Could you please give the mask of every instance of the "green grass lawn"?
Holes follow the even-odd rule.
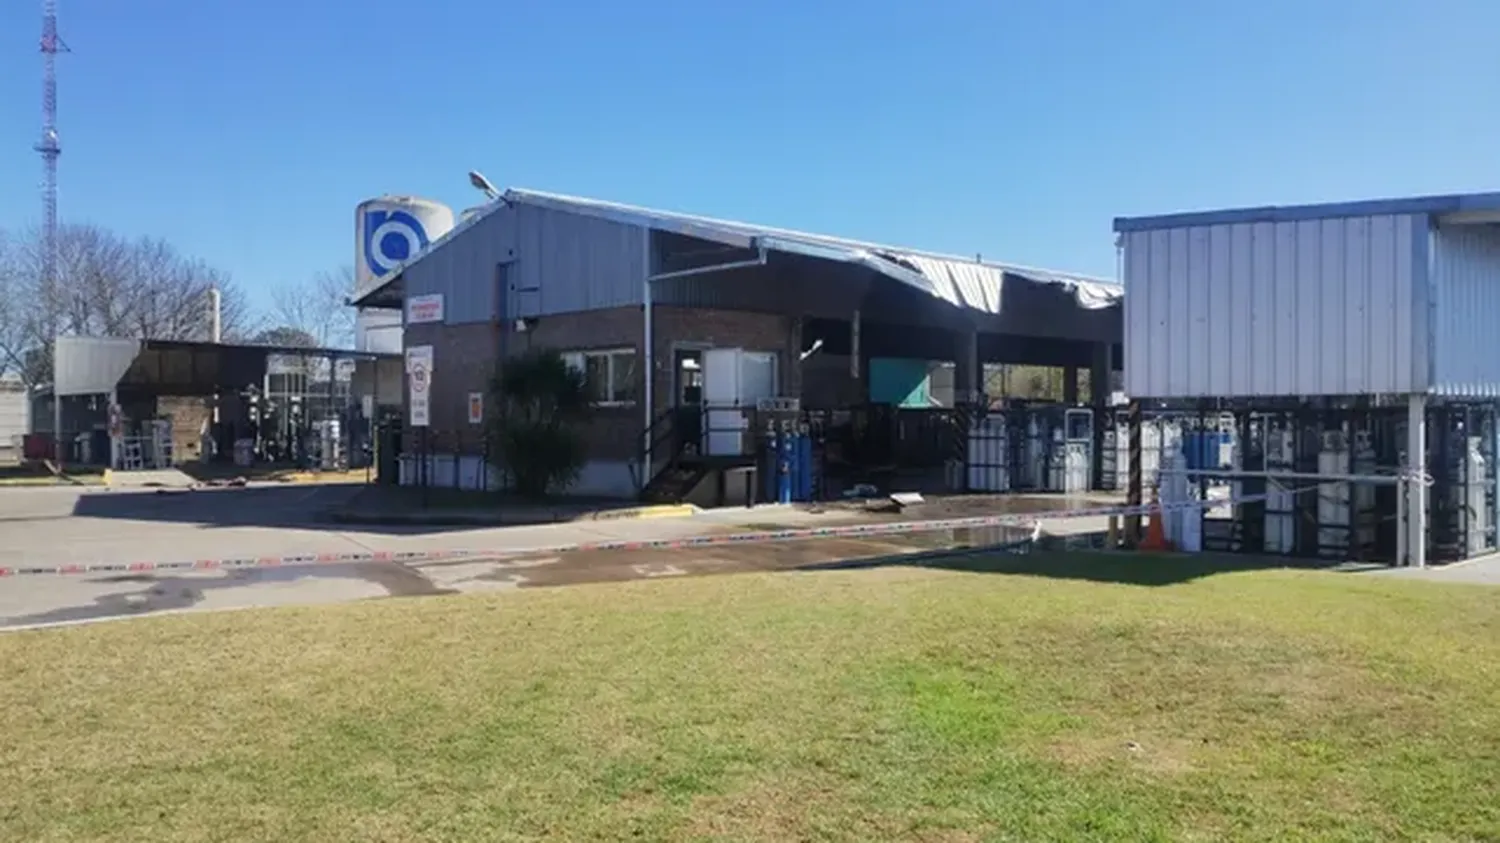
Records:
[[[748,575],[152,619],[0,636],[0,841],[177,840],[969,840],[1500,840],[1500,590],[1321,573],[1232,573],[1158,588],[1064,579],[895,568],[810,574]]]

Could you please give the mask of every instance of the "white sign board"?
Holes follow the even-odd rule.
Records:
[[[483,392],[472,392],[468,394],[468,420],[470,424],[477,425],[482,423],[484,418],[483,401]]]
[[[410,426],[415,427],[428,427],[430,414],[430,397],[433,362],[433,346],[416,346],[406,349],[405,364],[410,390],[409,406]]]
[[[406,304],[406,324],[440,323],[444,321],[444,299],[443,294],[431,294],[408,297]]]

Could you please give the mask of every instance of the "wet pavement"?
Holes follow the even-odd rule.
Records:
[[[0,595],[0,628],[75,623],[176,612],[343,602],[362,599],[423,596],[762,571],[812,570],[837,565],[890,563],[935,551],[1022,543],[1030,532],[1021,528],[999,527],[937,531],[867,538],[829,538],[663,550],[617,550],[475,558],[425,563],[350,563],[161,574],[138,574],[88,577],[44,576],[23,578],[7,583]]]
[[[0,496],[0,565],[159,562],[229,557],[362,552],[442,553],[467,548],[461,560],[429,564],[373,562],[224,570],[184,570],[145,575],[37,575],[0,579],[0,627],[87,621],[167,612],[328,603],[365,599],[798,568],[956,547],[1010,543],[1029,533],[1029,526],[927,531],[898,535],[719,545],[671,550],[621,550],[551,554],[538,548],[605,541],[645,541],[866,523],[903,522],[1011,514],[1038,516],[1052,533],[1102,531],[1103,518],[1048,518],[1049,512],[1111,504],[1107,498],[974,496],[934,499],[902,509],[881,500],[832,503],[819,508],[776,506],[711,510],[689,518],[640,521],[592,522],[492,529],[350,530],[317,523],[318,507],[345,502],[348,490],[282,488],[169,494],[50,491],[46,494]]]

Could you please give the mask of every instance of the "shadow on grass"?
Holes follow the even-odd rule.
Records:
[[[1066,549],[1059,543],[1021,541],[1003,545],[945,548],[906,554],[808,564],[797,568],[803,571],[868,569],[895,566],[916,567],[964,572],[1028,576],[1142,586],[1170,586],[1225,573],[1288,569],[1309,570],[1349,570],[1346,563],[1241,554],[1158,554]]]

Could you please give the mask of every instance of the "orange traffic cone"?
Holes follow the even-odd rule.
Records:
[[[1152,492],[1151,507],[1146,534],[1140,546],[1140,550],[1151,552],[1165,552],[1173,550],[1173,545],[1165,538],[1163,522],[1163,514],[1159,498],[1159,488],[1153,485]]]

